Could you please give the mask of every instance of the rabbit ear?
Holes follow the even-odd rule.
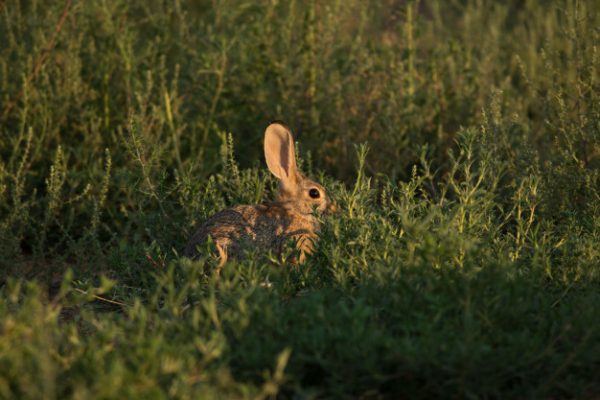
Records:
[[[270,171],[285,184],[294,184],[296,181],[296,164],[294,142],[290,130],[284,125],[278,122],[273,122],[266,128],[264,142],[264,152],[267,165]]]

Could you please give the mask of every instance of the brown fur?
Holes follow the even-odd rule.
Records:
[[[324,188],[297,171],[295,159],[294,142],[289,129],[277,121],[268,126],[265,132],[265,156],[268,166],[272,173],[280,179],[279,193],[276,201],[257,205],[240,205],[217,213],[201,224],[188,242],[184,251],[185,256],[195,259],[198,255],[197,248],[210,236],[216,245],[219,254],[221,267],[231,257],[241,259],[245,248],[255,248],[262,251],[272,251],[275,255],[280,255],[284,242],[289,238],[293,239],[300,252],[300,263],[304,262],[307,254],[313,252],[313,243],[318,237],[319,223],[313,214],[314,209],[324,212],[333,211],[335,206],[328,198]],[[311,189],[319,190],[319,199],[311,198],[309,194]]]

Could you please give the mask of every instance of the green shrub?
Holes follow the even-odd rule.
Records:
[[[295,1],[55,2],[37,1],[0,3],[0,398],[423,398],[440,397],[531,398],[594,397],[600,393],[599,376],[600,180],[599,15],[597,2],[557,0],[549,2],[435,1]],[[195,226],[214,212],[235,204],[256,203],[271,197],[276,184],[261,160],[262,130],[273,119],[285,119],[297,136],[302,168],[323,182],[340,207],[339,213],[325,217],[320,239],[307,263],[295,269],[265,254],[249,253],[245,260],[227,263],[220,277],[214,276],[214,254],[193,262],[178,256]]]

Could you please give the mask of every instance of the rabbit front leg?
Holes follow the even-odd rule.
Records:
[[[299,263],[302,264],[305,262],[307,255],[314,253],[314,243],[318,237],[315,233],[308,233],[306,234],[298,235],[297,242],[296,246],[299,251],[300,249]]]

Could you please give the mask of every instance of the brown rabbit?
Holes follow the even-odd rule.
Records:
[[[297,170],[293,137],[289,129],[282,122],[273,122],[265,129],[264,152],[268,168],[280,181],[278,195],[276,201],[255,205],[240,205],[217,213],[201,224],[188,242],[184,251],[185,256],[195,259],[198,255],[197,247],[211,237],[215,244],[220,258],[219,269],[230,257],[241,258],[244,248],[252,247],[265,251],[270,250],[278,256],[281,252],[283,243],[289,238],[295,239],[296,246],[300,251],[300,263],[304,262],[306,255],[313,251],[313,243],[319,230],[319,222],[313,214],[315,210],[326,212],[335,211],[335,205],[328,197],[322,186],[306,177]]]

